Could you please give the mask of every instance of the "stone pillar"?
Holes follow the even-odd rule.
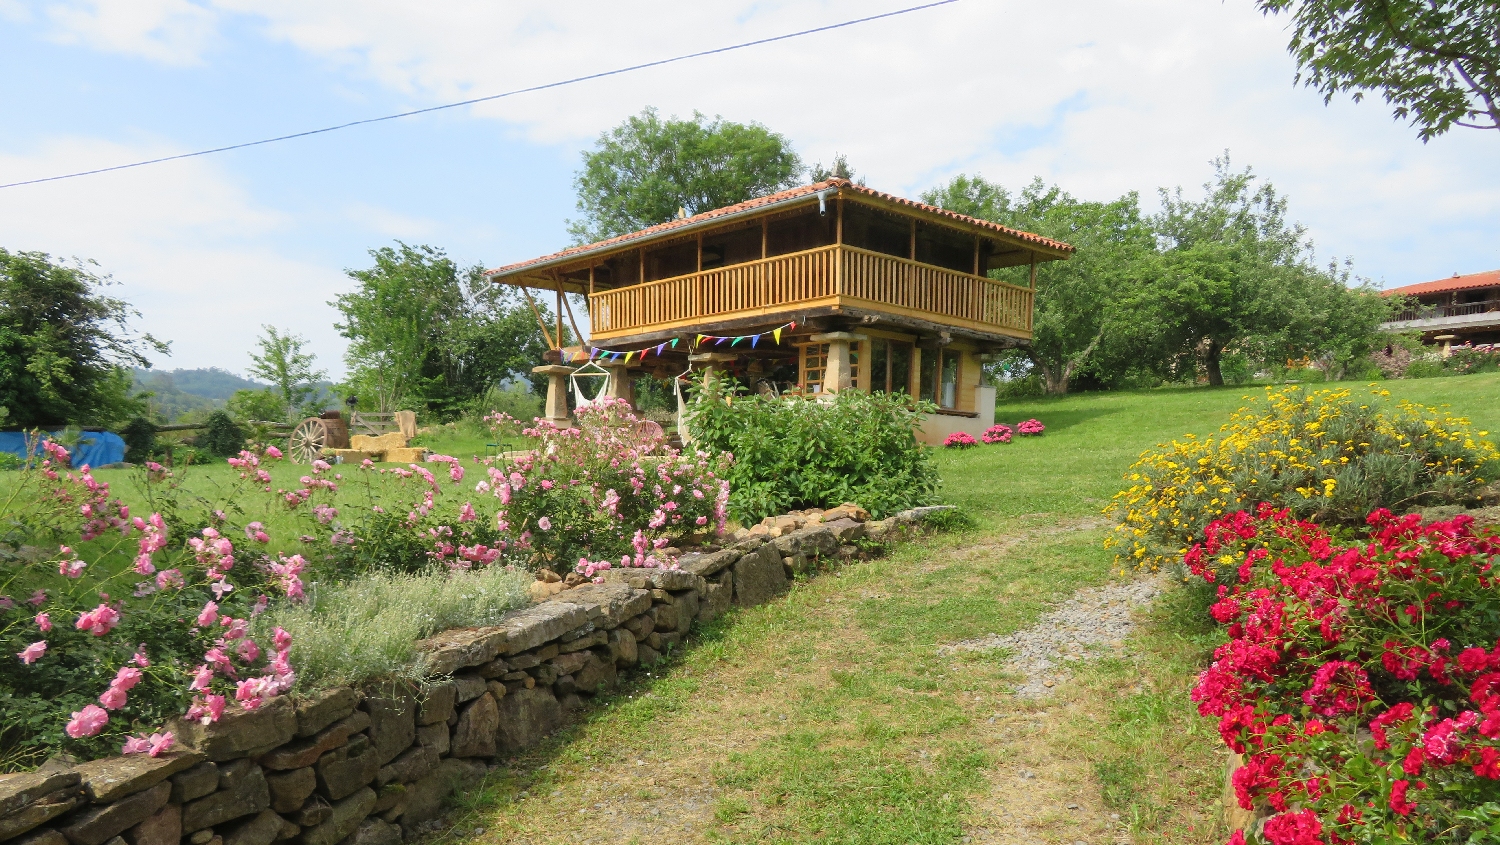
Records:
[[[869,340],[868,336],[849,332],[831,332],[812,335],[810,340],[815,343],[829,343],[829,349],[827,366],[823,384],[823,392],[835,393],[852,387],[852,369],[850,357],[850,344]]]
[[[738,355],[730,353],[695,353],[688,356],[688,361],[692,364],[701,367],[705,386],[718,377],[718,371],[723,367],[717,366],[731,363],[738,359]]]
[[[569,416],[567,397],[569,386],[568,377],[574,372],[574,368],[561,365],[545,365],[532,368],[532,372],[547,375],[549,380],[543,417],[560,428],[569,428],[572,424]]]
[[[613,399],[624,399],[633,409],[635,400],[633,377],[630,373],[627,365],[615,362],[601,362],[600,365],[610,373],[609,385],[605,395]]]

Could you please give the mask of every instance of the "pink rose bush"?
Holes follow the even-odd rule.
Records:
[[[248,637],[249,619],[270,600],[292,600],[301,587],[294,573],[276,577],[264,552],[238,547],[228,537],[222,512],[205,513],[203,526],[193,531],[175,529],[159,512],[135,517],[86,466],[72,468],[66,448],[44,441],[39,464],[20,472],[17,497],[25,509],[0,515],[20,533],[0,539],[5,545],[23,539],[29,548],[53,548],[53,555],[0,555],[0,590],[30,597],[23,603],[0,596],[0,644],[11,657],[0,661],[0,695],[8,723],[37,726],[0,735],[0,754],[14,761],[36,760],[58,749],[88,756],[125,752],[158,755],[172,748],[174,737],[160,728],[175,717],[216,719],[232,699],[248,710],[290,689],[296,678],[288,658],[290,643],[260,644]],[[149,500],[167,503],[158,494],[174,483],[171,470],[157,466],[142,469]]]
[[[961,431],[952,433],[945,438],[943,444],[944,448],[959,449],[965,449],[977,446],[978,442],[970,435]]]
[[[1493,568],[1500,555],[1500,537],[1476,529],[1468,516],[1432,522],[1379,509],[1369,515],[1366,529],[1346,538],[1264,504],[1253,513],[1239,511],[1210,523],[1202,540],[1184,556],[1190,571],[1218,587],[1211,613],[1229,635],[1191,694],[1202,715],[1215,719],[1225,744],[1244,757],[1231,782],[1241,807],[1272,812],[1258,837],[1238,834],[1230,842],[1307,843],[1482,841],[1493,830],[1495,801],[1500,800],[1500,582]]]
[[[1045,427],[1039,420],[1032,418],[1017,424],[1016,429],[1017,433],[1021,436],[1041,436],[1045,430]]]
[[[986,444],[1007,443],[1011,443],[1013,431],[1010,426],[1003,424],[995,424],[987,429],[981,436],[981,440]]]

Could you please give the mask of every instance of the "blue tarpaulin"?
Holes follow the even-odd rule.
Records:
[[[126,449],[124,441],[116,434],[111,432],[81,432],[79,444],[69,450],[73,467],[80,467],[86,464],[92,467],[99,467],[123,461]],[[0,451],[11,453],[23,458],[26,456],[27,433],[16,431],[0,432]],[[38,443],[37,453],[41,451]]]

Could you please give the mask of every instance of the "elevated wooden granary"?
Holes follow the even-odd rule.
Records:
[[[550,292],[558,301],[557,326],[543,328],[554,348],[549,416],[565,416],[561,391],[570,368],[590,359],[615,370],[613,395],[629,397],[630,376],[645,372],[674,377],[693,366],[731,372],[760,389],[814,396],[849,389],[907,392],[935,402],[941,409],[924,427],[924,439],[935,443],[956,429],[977,435],[993,422],[994,393],[980,382],[984,357],[1030,341],[1036,264],[1070,257],[1073,248],[1065,243],[887,194],[841,179],[830,179],[488,271],[492,281]],[[564,314],[573,317],[563,293],[586,295],[590,336],[581,348],[560,349]],[[992,270],[1024,266],[1021,285],[992,278]]]

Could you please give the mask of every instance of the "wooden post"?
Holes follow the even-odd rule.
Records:
[[[974,239],[973,260],[973,269],[972,274],[976,276],[980,276],[979,260],[980,262],[980,238],[977,234]]]
[[[554,270],[553,275],[556,286],[556,335],[558,343],[558,349],[562,348],[562,340],[564,328],[563,301],[564,297],[562,280],[559,272]]]
[[[645,250],[643,246],[640,250],[639,259],[639,273],[638,284],[644,284],[646,281],[646,269]]]
[[[843,245],[843,213],[844,205],[842,196],[838,196],[836,200],[836,244]]]
[[[571,309],[571,305],[564,294],[562,301],[566,308],[569,322],[578,338],[580,345],[584,344],[585,339],[576,321],[574,314]]]
[[[916,257],[916,230],[917,224],[915,218],[910,220],[910,232],[909,255],[910,260],[915,261]]]
[[[762,227],[761,252],[761,260],[768,258],[768,217],[761,217]]]
[[[595,265],[591,263],[589,267],[588,283],[589,285],[589,296],[592,297],[595,292]]]
[[[697,257],[696,272],[702,272],[703,268],[703,235],[701,231],[697,235],[696,241],[697,249]]]
[[[559,345],[553,342],[546,323],[542,318],[536,304],[527,287],[518,285],[530,306],[547,343],[551,349],[560,349]]]
[[[1036,286],[1036,271],[1037,265],[1035,252],[1031,252],[1030,270],[1029,279],[1029,285],[1030,289],[1035,290]]]

